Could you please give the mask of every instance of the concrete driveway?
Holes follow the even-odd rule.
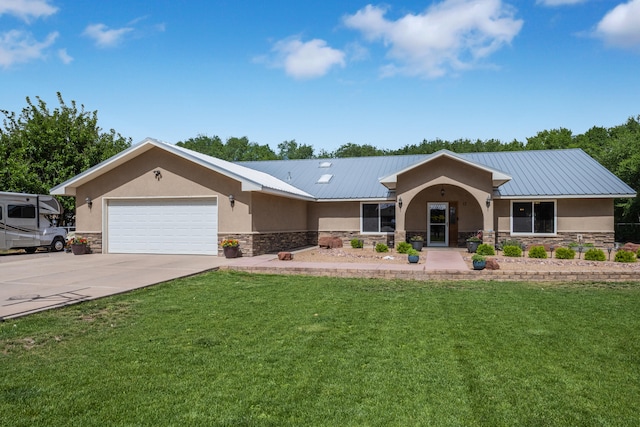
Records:
[[[75,256],[69,253],[38,253],[31,255],[24,254],[0,256],[0,320],[22,316],[35,312],[141,288],[173,279],[187,276],[218,268],[226,263],[225,257],[181,255],[94,254]]]

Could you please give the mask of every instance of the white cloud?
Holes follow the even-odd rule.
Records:
[[[59,34],[55,32],[49,34],[44,41],[40,42],[34,39],[31,34],[17,30],[11,30],[4,33],[0,33],[0,66],[6,69],[15,64],[28,62],[32,60],[39,59],[45,57],[45,52],[55,41]]]
[[[388,50],[387,55],[393,62],[384,66],[382,71],[384,75],[391,75],[400,73],[434,78],[444,75],[451,70],[457,71],[470,68],[511,41],[520,31],[524,21],[514,19],[514,12],[512,8],[502,4],[501,0],[446,0],[430,7],[422,14],[408,14],[394,21],[385,18],[386,8],[368,5],[354,14],[344,18],[344,22],[347,27],[361,31],[369,41],[381,40]]]
[[[327,44],[324,40],[316,39],[306,42],[302,42],[298,37],[294,37],[276,42],[272,50],[279,56],[274,63],[275,67],[284,68],[286,74],[297,79],[309,79],[323,76],[328,73],[333,66],[345,66],[345,54],[343,51],[331,48]]]
[[[58,56],[60,59],[64,64],[68,64],[72,62],[75,59],[68,54],[66,49],[59,49],[58,52]]]
[[[127,27],[116,29],[110,29],[104,24],[92,24],[87,26],[83,34],[93,39],[98,47],[106,48],[115,46],[121,43],[127,33],[133,31],[133,28]]]
[[[4,14],[8,14],[16,16],[28,22],[30,18],[37,18],[51,15],[57,12],[57,8],[49,4],[49,0],[0,0],[0,16]]]
[[[626,48],[640,47],[640,0],[633,0],[619,5],[607,13],[597,25],[595,35],[603,40],[609,45]]]
[[[582,3],[588,1],[586,0],[538,0],[537,3],[546,6],[554,7],[557,6],[572,5]]]

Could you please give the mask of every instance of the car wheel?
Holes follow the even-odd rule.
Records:
[[[58,252],[63,250],[65,245],[64,239],[62,237],[58,236],[56,237],[55,237],[51,245],[50,250],[52,252]]]

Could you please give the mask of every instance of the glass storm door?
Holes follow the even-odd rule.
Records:
[[[428,203],[428,237],[427,246],[448,246],[448,202],[440,202],[438,203]]]

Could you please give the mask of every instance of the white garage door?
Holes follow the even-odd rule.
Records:
[[[108,253],[188,254],[198,254],[217,255],[217,204],[215,200],[195,199],[139,199],[137,200],[109,200],[108,205],[108,221],[107,219]]]

